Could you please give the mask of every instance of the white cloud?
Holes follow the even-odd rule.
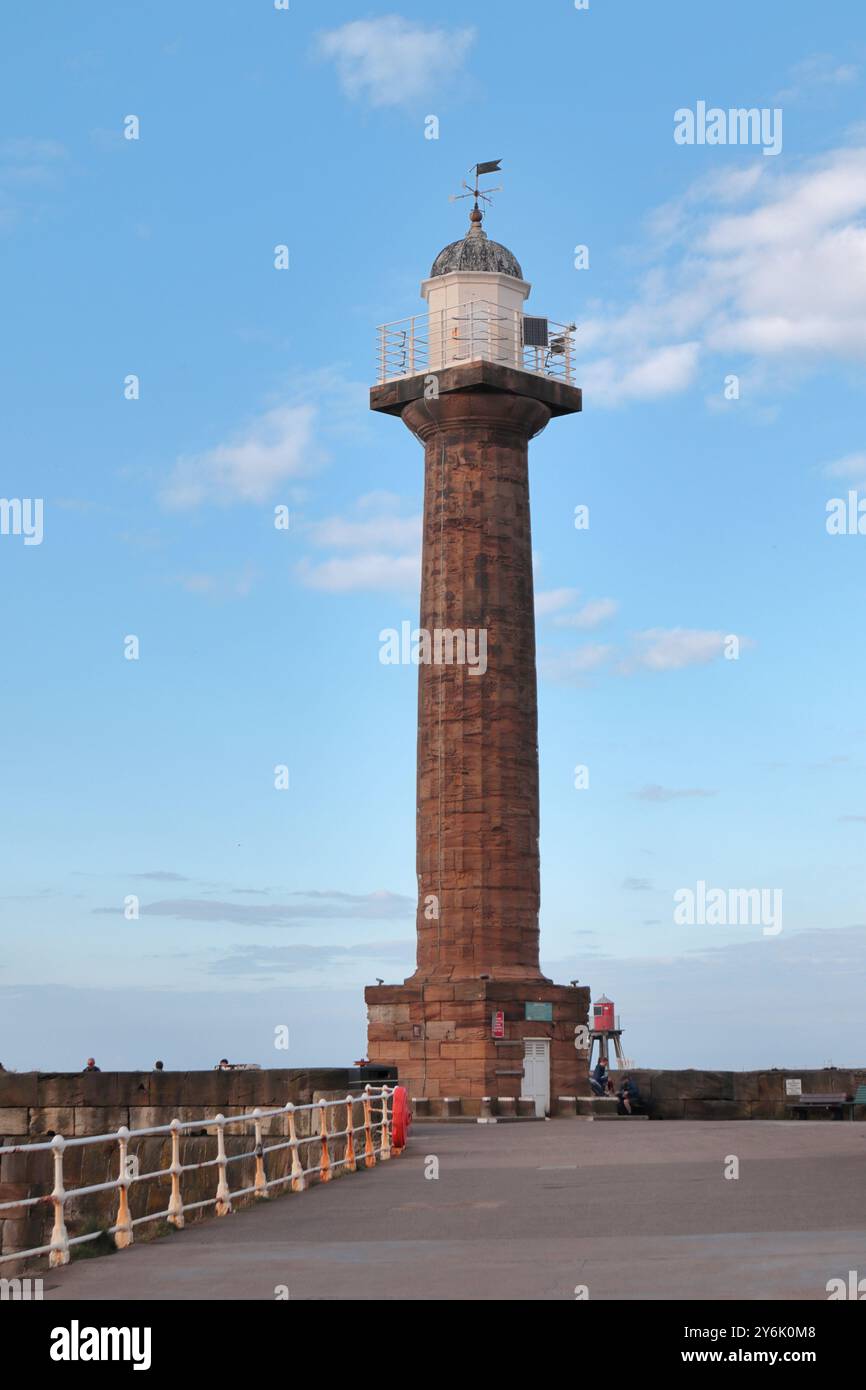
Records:
[[[350,436],[356,443],[366,429],[367,389],[359,383],[346,379],[335,366],[291,376],[288,392],[227,441],[201,453],[178,458],[159,498],[170,509],[187,509],[208,503],[225,505],[236,502],[262,503],[276,496],[277,490],[286,482],[316,473],[330,457],[320,439]]]
[[[579,590],[572,588],[561,588],[553,590],[545,591],[535,594],[535,610],[537,618],[547,616],[576,601],[579,595]]]
[[[446,80],[452,81],[458,75],[476,35],[472,27],[451,30],[426,26],[398,15],[389,15],[373,19],[353,21],[318,36],[318,51],[323,57],[334,62],[343,91],[353,100],[363,100],[373,107],[401,106],[427,96]]]
[[[587,600],[577,611],[564,613],[560,611],[576,603],[580,593],[578,589],[566,587],[537,593],[535,600],[535,612],[537,618],[551,617],[555,626],[583,629],[593,628],[614,615],[619,609],[619,601],[609,598]]]
[[[262,503],[270,497],[277,486],[287,480],[313,471],[320,458],[313,446],[313,428],[316,412],[312,404],[275,407],[265,412],[229,442],[199,455],[179,458],[160,498],[171,509],[191,508],[206,502],[228,503],[237,501]]]
[[[416,591],[420,582],[420,554],[399,556],[383,553],[363,553],[347,557],[336,557],[318,564],[303,561],[298,568],[299,576],[306,587],[340,593],[363,591]]]
[[[332,517],[310,526],[310,537],[317,546],[354,549],[416,550],[420,548],[421,532],[421,515],[405,517],[384,514],[359,518]]]
[[[422,519],[420,514],[400,515],[400,499],[393,494],[378,492],[364,495],[356,501],[353,514],[333,516],[309,525],[305,532],[314,546],[342,552],[318,563],[305,559],[298,567],[299,577],[306,587],[335,592],[375,591],[398,592],[417,591],[420,583],[420,564]]]
[[[685,389],[694,379],[698,366],[699,344],[694,341],[648,350],[640,360],[623,369],[623,356],[602,358],[587,364],[580,373],[582,387],[588,398],[597,404],[611,406],[621,404],[631,400],[645,400],[677,393]]]
[[[727,634],[718,631],[698,630],[680,628],[666,629],[655,628],[635,634],[635,648],[626,661],[625,669],[629,670],[636,666],[655,671],[677,670],[696,665],[706,664],[721,655]]]
[[[581,629],[589,629],[594,628],[615,615],[619,609],[619,602],[611,598],[601,598],[587,601],[577,612],[568,614],[560,614],[553,619],[556,626]]]
[[[633,635],[630,648],[624,650],[611,645],[587,644],[569,651],[546,651],[542,653],[539,666],[542,675],[557,683],[585,685],[589,674],[604,669],[622,676],[630,676],[642,671],[659,672],[685,669],[697,665],[705,665],[721,656],[729,634],[717,631],[676,628],[669,629],[653,628]],[[739,637],[740,649],[754,645],[752,639]],[[614,601],[600,600],[599,604]]]
[[[585,685],[588,676],[608,663],[614,652],[614,648],[601,644],[587,644],[572,651],[560,652],[544,651],[540,654],[539,667],[542,676],[558,684]]]
[[[722,354],[724,371],[741,371],[740,358],[773,364],[777,377],[815,367],[826,359],[866,362],[866,146],[839,148],[790,173],[751,169],[696,182],[682,197],[650,217],[649,267],[631,303],[602,307],[581,326],[577,341],[586,355],[580,374],[588,399],[607,406],[682,391],[692,383],[703,360]],[[593,359],[592,351],[603,348],[604,355]]]
[[[774,100],[778,102],[793,102],[815,89],[823,89],[849,85],[857,80],[860,68],[850,63],[840,63],[828,54],[815,54],[794,65],[790,71],[791,85],[778,93]]]
[[[853,482],[866,484],[866,451],[853,453],[833,462],[824,465],[823,471],[825,476],[849,480]]]

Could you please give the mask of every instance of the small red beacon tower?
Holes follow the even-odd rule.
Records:
[[[615,1004],[603,994],[593,1005],[593,1021],[592,1026],[594,1031],[600,1032],[615,1031]]]

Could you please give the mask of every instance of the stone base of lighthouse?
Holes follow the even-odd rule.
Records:
[[[535,980],[446,980],[367,987],[365,994],[368,1012],[368,1055],[371,1063],[397,1066],[400,1082],[408,1088],[410,1096],[451,1097],[473,1100],[483,1097],[519,1097],[524,1091],[524,1062],[527,1040],[545,1041],[549,1048],[549,1090],[553,1102],[560,1095],[589,1095],[587,1046],[575,1049],[575,1029],[588,1023],[590,989]],[[503,1038],[494,1037],[494,1018],[501,1012]],[[527,1017],[527,1013],[552,1014],[552,1020]],[[527,1004],[548,1007],[527,1009]]]

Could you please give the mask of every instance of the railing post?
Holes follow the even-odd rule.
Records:
[[[49,1267],[54,1268],[69,1263],[68,1235],[65,1224],[64,1207],[65,1195],[63,1171],[63,1154],[66,1140],[60,1135],[56,1135],[52,1141],[54,1174],[54,1186],[51,1195],[54,1211],[54,1221],[51,1238],[51,1249],[49,1257]]]
[[[365,1167],[370,1168],[375,1166],[376,1160],[372,1132],[372,1127],[370,1085],[365,1086],[363,1101],[365,1137]]]
[[[330,1181],[332,1176],[330,1169],[331,1165],[328,1143],[327,1105],[325,1101],[320,1101],[320,1125],[321,1147],[320,1170],[320,1182]]]
[[[171,1162],[170,1166],[171,1180],[171,1194],[169,1199],[167,1221],[177,1229],[182,1229],[185,1223],[180,1182],[182,1170],[180,1159],[180,1121],[176,1116],[171,1122]]]
[[[217,1142],[218,1184],[217,1184],[215,1209],[217,1216],[224,1216],[232,1212],[230,1192],[227,1180],[227,1168],[225,1142],[225,1117],[222,1113],[215,1116],[215,1122],[217,1126]]]
[[[267,1188],[264,1168],[261,1109],[257,1107],[253,1110],[255,1134],[255,1165],[254,1196],[258,1199],[268,1199],[269,1195]]]
[[[355,1153],[353,1126],[353,1099],[351,1095],[347,1095],[346,1101],[347,1109],[345,1164],[347,1170],[352,1172],[356,1171],[357,1165]]]
[[[415,375],[415,316],[413,315],[410,320],[409,361],[410,359],[410,375]]]
[[[391,1156],[390,1133],[388,1106],[389,1095],[387,1087],[383,1084],[381,1092],[382,1106],[382,1114],[379,1158],[383,1161],[389,1160]]]
[[[305,1191],[306,1185],[304,1170],[299,1156],[294,1103],[289,1102],[286,1106],[288,1121],[291,1150],[292,1169],[291,1186],[294,1192]]]
[[[114,1241],[118,1249],[128,1248],[133,1242],[134,1237],[128,1202],[128,1190],[130,1179],[127,1173],[127,1162],[129,1131],[126,1126],[121,1126],[117,1132],[118,1137],[119,1185],[119,1200]]]

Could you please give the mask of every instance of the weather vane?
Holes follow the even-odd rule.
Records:
[[[479,210],[479,198],[489,204],[492,200],[490,195],[502,189],[502,185],[483,190],[479,189],[479,180],[481,176],[488,173],[499,172],[501,167],[501,160],[494,160],[475,164],[469,171],[475,174],[474,187],[463,181],[462,186],[467,191],[459,195],[449,195],[449,201],[457,201],[472,196],[474,200],[474,209]]]

